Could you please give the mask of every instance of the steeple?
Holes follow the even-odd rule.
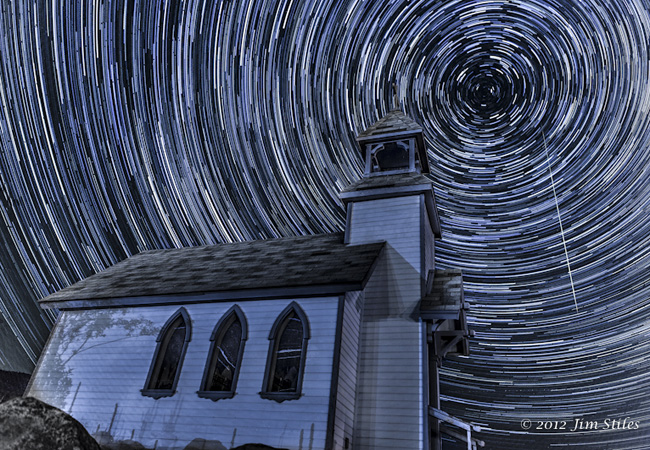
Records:
[[[358,389],[355,402],[356,428],[357,437],[351,448],[374,448],[379,436],[389,436],[392,447],[407,450],[421,450],[428,447],[429,431],[427,386],[422,376],[428,369],[424,344],[427,340],[426,323],[421,319],[420,302],[427,293],[429,273],[435,273],[435,239],[441,237],[439,220],[431,180],[425,175],[429,170],[422,127],[396,108],[360,134],[357,138],[365,163],[364,175],[342,191],[340,196],[347,210],[345,242],[351,245],[364,244],[381,241],[385,242],[384,253],[363,293],[363,312],[361,316]],[[396,280],[393,285],[384,280]]]
[[[421,127],[399,109],[394,109],[356,137],[365,161],[364,177],[414,172],[421,173],[429,173],[429,166]]]

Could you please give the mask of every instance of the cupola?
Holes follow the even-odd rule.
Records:
[[[421,173],[429,173],[429,168],[423,136],[422,129],[418,124],[398,109],[394,109],[371,126],[357,137],[365,162],[364,177],[416,172]]]

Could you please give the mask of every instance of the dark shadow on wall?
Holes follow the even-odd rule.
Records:
[[[0,403],[4,402],[13,398],[22,396],[24,393],[30,378],[30,375],[25,373],[0,370]]]

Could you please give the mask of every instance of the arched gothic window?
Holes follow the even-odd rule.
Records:
[[[263,398],[271,399],[281,402],[285,400],[297,399],[301,396],[302,382],[306,358],[307,342],[309,338],[309,328],[306,315],[296,302],[292,302],[278,317],[269,334],[270,345],[264,384],[261,394]]]
[[[214,328],[211,338],[211,345],[200,390],[196,393],[201,397],[216,400],[224,398],[230,398],[234,396],[243,354],[244,345],[247,338],[247,324],[243,312],[236,304],[225,313]]]
[[[157,339],[157,347],[151,365],[145,388],[141,391],[143,395],[158,398],[172,396],[175,392],[185,353],[191,337],[191,322],[188,313],[184,308],[180,308],[166,323],[161,330]]]

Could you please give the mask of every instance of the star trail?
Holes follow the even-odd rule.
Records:
[[[35,301],[142,250],[209,244],[341,230],[345,219],[338,193],[362,174],[355,136],[391,109],[394,82],[403,111],[424,127],[443,233],[435,251],[439,268],[463,268],[466,301],[470,302],[471,356],[446,361],[442,375],[443,409],[482,426],[486,448],[578,448],[647,449],[650,426],[649,328],[650,312],[650,85],[650,5],[647,0],[385,1],[340,0],[144,1],[3,1],[0,10],[0,343],[0,364],[14,370],[32,370],[56,314],[38,309]],[[563,420],[572,425],[576,419],[599,421],[600,430],[536,430],[536,421]],[[638,420],[640,429],[603,429],[604,420]],[[532,420],[532,429],[521,427],[524,419]]]

